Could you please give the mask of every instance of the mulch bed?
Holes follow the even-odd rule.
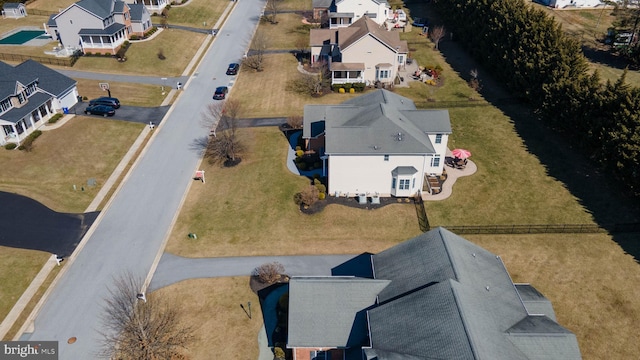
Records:
[[[335,204],[357,208],[368,210],[375,210],[390,204],[407,203],[413,203],[413,198],[380,197],[380,204],[371,204],[370,200],[369,198],[367,204],[360,204],[357,197],[342,197],[328,196],[323,200],[319,200],[314,204],[308,207],[303,205],[300,206],[300,212],[307,214],[314,214],[320,212],[329,204]]]

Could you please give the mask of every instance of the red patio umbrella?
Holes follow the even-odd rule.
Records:
[[[465,159],[471,156],[471,152],[465,149],[456,148],[451,151],[453,156],[460,159]]]

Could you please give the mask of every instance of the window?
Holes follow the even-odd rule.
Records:
[[[409,189],[410,181],[409,179],[400,179],[399,191],[400,190],[407,190]]]
[[[442,134],[437,134],[436,136],[435,143],[438,144],[442,143]]]
[[[392,180],[392,189],[395,189],[396,187],[396,180],[398,180],[394,177]]]
[[[416,181],[415,177],[414,179],[413,177],[412,185],[412,189],[415,189]]]
[[[398,62],[399,64],[403,64],[404,57],[403,55],[399,55],[398,58]]]
[[[389,70],[379,70],[379,74],[378,78],[381,79],[385,79],[389,78]]]
[[[437,153],[431,160],[431,166],[434,167],[438,167],[440,162],[440,157]]]
[[[389,161],[389,155],[384,155],[384,161]]]

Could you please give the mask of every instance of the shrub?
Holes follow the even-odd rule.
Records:
[[[318,195],[318,199],[320,200],[324,200],[326,197],[326,193],[322,192],[321,191]]]
[[[297,163],[299,170],[305,171],[306,169],[307,171],[307,165],[306,163],[302,161],[302,162]]]
[[[302,194],[299,192],[294,195],[294,203],[297,205],[301,205],[302,203]]]
[[[301,196],[302,202],[305,205],[310,206],[314,204],[318,201],[319,197],[319,192],[318,190],[315,186],[311,185],[305,189],[301,192]]]
[[[341,87],[342,89],[342,85],[336,84],[334,84],[332,85],[332,89],[334,92],[338,92]]]
[[[298,150],[302,150],[301,146],[296,146],[295,150],[298,151]]]
[[[274,350],[274,360],[284,360],[285,358],[285,353],[283,349],[279,347],[275,347]]]
[[[63,117],[63,114],[57,113],[48,120],[48,123],[52,124],[57,122],[57,121]]]
[[[19,150],[23,150],[29,152],[33,149],[33,143],[37,137],[38,138],[42,133],[42,131],[38,130],[36,130],[30,134],[26,137],[22,143],[18,148]]]
[[[284,265],[276,261],[272,262],[266,263],[255,268],[252,275],[257,277],[261,282],[269,284],[277,282],[281,277],[281,275],[284,275],[285,270]]]
[[[342,87],[340,87],[338,91],[338,92],[342,94],[345,93],[345,89]]]
[[[314,168],[321,168],[322,166],[321,162],[314,162],[313,165]]]
[[[346,90],[344,91],[349,91],[351,89],[352,85],[351,83],[346,83],[342,85],[344,86],[342,87]]]
[[[84,96],[82,97],[83,101],[84,101],[88,100],[88,97],[86,96]]]
[[[353,87],[357,92],[361,92],[365,90],[366,84],[364,83],[353,83]]]
[[[4,148],[7,150],[12,150],[16,148],[17,146],[17,144],[15,143],[9,143],[4,146]]]
[[[296,150],[295,154],[296,154],[297,157],[302,157],[304,155],[304,151],[300,150]]]

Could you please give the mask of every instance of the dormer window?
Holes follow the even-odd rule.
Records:
[[[438,144],[442,143],[442,134],[437,134],[435,139],[435,143]]]

